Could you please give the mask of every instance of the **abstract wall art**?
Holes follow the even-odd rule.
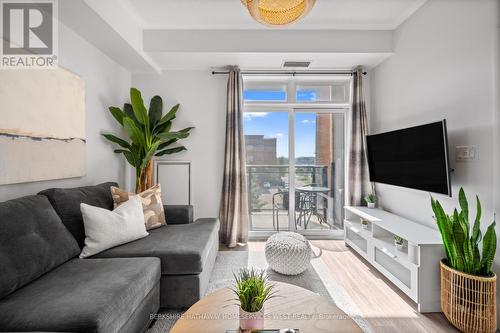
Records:
[[[56,69],[18,69],[0,70],[0,184],[8,184],[85,176],[85,89],[83,80],[78,76],[62,68]]]

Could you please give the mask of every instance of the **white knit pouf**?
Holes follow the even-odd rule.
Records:
[[[312,251],[309,243],[305,237],[297,233],[291,232],[278,232],[267,239],[265,250],[265,256],[270,268],[279,273],[286,275],[297,275],[305,271],[309,266],[312,254]]]

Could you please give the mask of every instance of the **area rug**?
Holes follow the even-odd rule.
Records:
[[[342,287],[337,284],[331,277],[328,272],[327,268],[320,257],[311,260],[311,266],[303,273],[296,276],[288,276],[282,275],[271,270],[266,263],[264,252],[260,251],[219,251],[207,290],[207,294],[221,288],[232,286],[233,282],[233,273],[244,267],[253,267],[266,270],[270,280],[292,284],[312,291],[328,299],[342,310],[353,319],[364,332],[368,333],[372,333],[370,326],[360,314],[359,310]],[[159,318],[146,333],[168,333],[182,312],[178,311],[160,311],[161,315]]]

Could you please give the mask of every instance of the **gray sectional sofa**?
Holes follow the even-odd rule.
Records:
[[[203,296],[214,264],[218,249],[218,221],[214,219],[199,219],[193,222],[193,212],[191,206],[165,206],[168,225],[151,231],[149,236],[108,250],[88,259],[78,259],[85,235],[79,206],[81,202],[109,209],[113,206],[109,187],[118,185],[114,183],[105,183],[95,186],[67,189],[49,189],[35,195],[12,200],[0,204],[0,332],[144,332],[151,322],[151,314],[156,314],[159,308],[187,308]]]

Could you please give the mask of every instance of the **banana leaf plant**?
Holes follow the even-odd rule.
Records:
[[[161,96],[155,96],[150,100],[149,110],[146,108],[139,90],[135,88],[130,88],[130,99],[131,103],[125,103],[123,109],[113,106],[109,107],[109,111],[119,124],[123,127],[128,139],[123,139],[111,134],[102,134],[105,138],[119,146],[114,152],[123,154],[128,162],[136,169],[136,193],[143,191],[152,186],[152,160],[153,156],[162,156],[177,153],[186,150],[184,146],[175,144],[180,140],[188,137],[193,127],[189,127],[176,131],[172,131],[172,123],[179,109],[179,103],[172,108],[163,116],[163,102]]]
[[[442,206],[438,201],[431,197],[431,203],[439,230],[441,234],[446,255],[446,264],[450,267],[465,273],[478,276],[493,276],[492,267],[495,255],[497,241],[495,227],[495,220],[490,224],[483,238],[480,228],[482,210],[479,198],[476,195],[476,215],[471,229],[469,221],[469,211],[468,202],[463,187],[459,192],[459,198],[460,212],[456,208],[452,214],[446,214]],[[482,239],[482,251],[480,251],[480,245]]]

